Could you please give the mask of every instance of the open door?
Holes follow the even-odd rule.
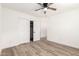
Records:
[[[40,40],[40,22],[36,21],[30,21],[30,42],[31,42],[35,41]]]
[[[32,25],[34,25],[33,21],[30,21],[30,42],[33,42],[34,38],[33,37],[33,30],[34,26]]]
[[[38,21],[34,21],[34,27],[33,31],[34,41],[40,40],[40,22]]]

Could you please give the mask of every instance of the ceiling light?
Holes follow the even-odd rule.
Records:
[[[47,8],[44,8],[44,14],[46,14]]]
[[[44,11],[47,11],[47,8],[44,8]]]

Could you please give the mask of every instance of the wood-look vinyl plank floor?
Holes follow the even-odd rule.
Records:
[[[78,49],[71,47],[63,45],[53,42],[43,39],[41,40],[29,43],[25,43],[14,47],[8,48],[2,50],[1,56],[79,56],[79,49]]]

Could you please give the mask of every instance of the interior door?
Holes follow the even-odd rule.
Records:
[[[30,21],[30,42],[33,42],[34,38],[33,37],[33,27],[34,29],[33,22],[35,21]]]
[[[40,22],[38,21],[34,21],[34,27],[33,34],[34,38],[33,36],[34,40],[35,41],[40,40]]]

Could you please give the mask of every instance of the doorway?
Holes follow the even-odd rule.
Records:
[[[30,21],[30,42],[33,42],[33,38],[34,40],[33,35],[33,29],[34,25],[33,21]]]

